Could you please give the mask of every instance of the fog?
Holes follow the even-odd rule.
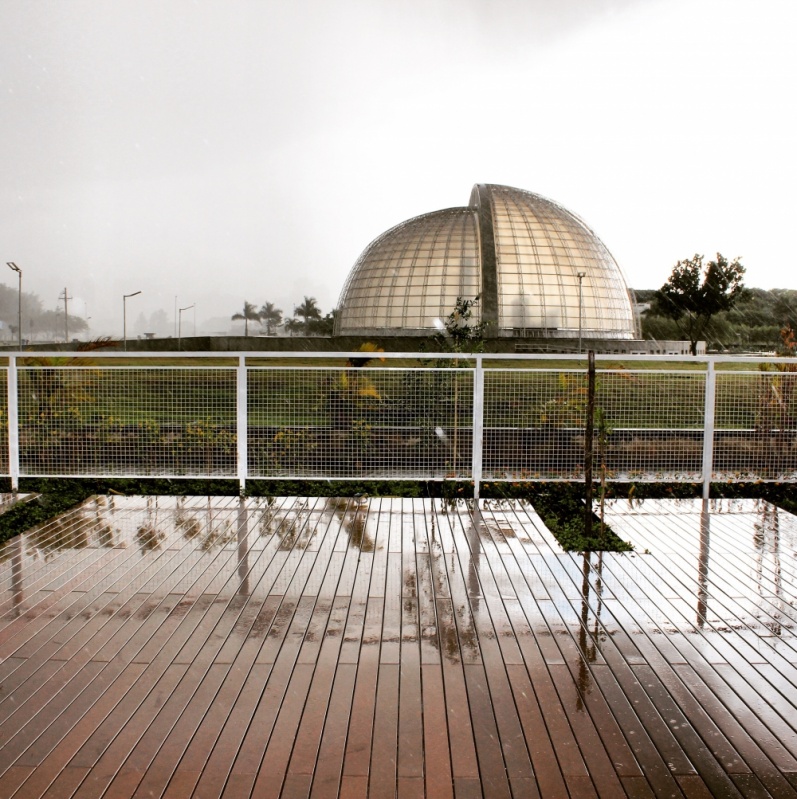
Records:
[[[53,310],[66,286],[72,313],[90,317],[91,333],[121,335],[123,294],[142,293],[127,301],[131,330],[162,310],[173,330],[176,308],[196,305],[182,316],[185,331],[218,329],[248,300],[258,307],[271,300],[288,316],[305,295],[314,296],[323,312],[330,311],[358,254],[382,231],[416,214],[466,204],[474,182],[506,183],[551,197],[584,218],[610,248],[635,288],[657,288],[677,260],[699,253],[742,256],[751,286],[797,288],[789,231],[796,215],[794,138],[797,6],[784,0],[443,0],[304,2],[70,0],[34,3],[6,0],[0,6],[4,42],[0,52],[0,262],[15,261],[23,270],[23,287]],[[0,281],[16,288],[16,275],[9,271]]]

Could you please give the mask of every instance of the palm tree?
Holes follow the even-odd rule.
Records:
[[[285,330],[292,336],[301,332],[303,332],[303,323],[297,319],[292,317],[285,320]]]
[[[315,298],[305,296],[303,302],[298,306],[294,308],[294,312],[295,316],[303,320],[303,331],[306,335],[310,332],[310,322],[321,320],[321,313]]]
[[[245,336],[248,336],[248,321],[259,321],[260,316],[256,309],[254,304],[245,301],[242,313],[236,313],[232,315],[231,319],[235,321],[243,320],[245,324]]]
[[[277,308],[272,302],[266,302],[261,308],[259,312],[259,316],[261,324],[265,323],[267,335],[271,335],[273,329],[282,323],[282,310]]]

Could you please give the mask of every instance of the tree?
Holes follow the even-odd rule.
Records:
[[[149,326],[147,332],[151,332],[159,336],[167,336],[172,334],[173,326],[168,314],[164,309],[158,309],[151,314],[149,321]]]
[[[17,336],[19,305],[19,293],[16,287],[11,288],[2,283],[0,287],[0,319],[13,333],[13,339]],[[44,309],[41,301],[37,295],[22,291],[22,315],[23,339],[30,331],[31,337],[34,330],[38,331],[41,327],[39,322]]]
[[[53,340],[63,338],[65,332],[64,315],[62,310],[44,310],[36,318],[37,329]],[[89,329],[86,321],[79,317],[70,315],[68,325],[70,334],[84,332]],[[23,327],[26,325],[23,319]]]
[[[334,309],[319,320],[311,320],[308,324],[308,328],[307,333],[311,335],[333,336],[334,332],[335,324],[338,313],[337,309]]]
[[[462,297],[457,297],[454,309],[444,321],[437,319],[436,324],[439,332],[435,335],[435,341],[438,349],[464,353],[482,352],[484,348],[484,339],[486,326],[485,322],[474,323],[473,318],[473,310],[479,303],[481,296],[477,295],[474,299],[466,299]]]
[[[667,281],[656,293],[652,309],[657,314],[673,319],[677,324],[682,335],[689,340],[692,354],[696,354],[697,342],[703,339],[712,317],[721,312],[730,310],[746,294],[743,279],[745,269],[738,258],[730,262],[718,252],[715,260],[703,265],[703,256],[697,254],[692,258],[677,263]]]
[[[298,306],[294,308],[294,316],[302,320],[302,332],[306,335],[311,332],[311,324],[312,322],[321,320],[321,312],[317,305],[316,298],[305,296],[302,303]]]
[[[792,290],[776,289],[770,293],[775,297],[774,310],[773,308],[774,315],[780,325],[789,327],[792,329],[797,329],[797,292]]]
[[[242,312],[233,314],[231,318],[234,321],[243,320],[245,324],[245,336],[248,336],[248,321],[259,321],[260,316],[253,304],[245,301]]]
[[[777,350],[781,343],[780,331],[786,324],[797,330],[797,291],[790,289],[772,289],[748,288],[742,298],[728,311],[721,312],[712,318],[711,323],[706,332],[706,341],[709,346],[716,349],[732,349],[739,348],[768,351]],[[684,338],[677,323],[671,318],[655,312],[655,307],[642,312],[642,330],[644,338],[669,340]],[[652,303],[657,291],[634,289],[637,301]]]
[[[286,332],[291,336],[296,335],[303,332],[303,323],[299,320],[290,316],[289,318],[285,319],[284,326]]]
[[[277,308],[272,302],[266,302],[261,308],[259,312],[259,316],[261,324],[265,324],[266,330],[266,334],[270,336],[275,328],[281,324],[283,319],[282,310]]]

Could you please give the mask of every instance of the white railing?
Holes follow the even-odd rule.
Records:
[[[582,478],[586,404],[586,358],[578,355],[487,355],[380,353],[367,366],[361,363],[368,353],[155,354],[101,353],[91,363],[59,353],[13,353],[7,356],[5,403],[1,428],[0,473],[10,476],[14,490],[22,477],[234,478],[244,491],[248,479],[449,479],[474,481],[476,495],[483,481],[570,480]],[[596,439],[593,446],[597,473],[611,480],[703,482],[705,492],[712,480],[796,480],[797,468],[797,359],[598,355]]]

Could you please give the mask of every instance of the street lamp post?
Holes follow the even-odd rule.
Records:
[[[584,279],[588,274],[585,272],[577,272],[576,275],[578,279],[578,352],[581,353],[581,337],[582,321],[584,317],[584,304],[583,300],[584,296],[583,287]]]
[[[127,351],[126,321],[126,301],[128,298],[136,296],[142,293],[140,290],[135,292],[128,294],[123,295],[123,345],[124,351]]]
[[[578,342],[578,353],[582,353],[582,330],[583,308],[583,279],[587,273],[583,271],[579,271],[577,275],[579,283],[579,319]]]
[[[14,271],[18,273],[19,282],[18,293],[18,346],[21,351],[22,345],[22,270],[13,262],[7,262],[7,266]]]
[[[68,343],[69,339],[68,335],[68,301],[70,298],[68,295],[67,287],[64,288],[63,296],[59,295],[59,299],[63,298],[64,302],[64,306],[65,318],[64,322],[65,338],[65,343]]]
[[[190,305],[179,309],[178,328],[178,350],[181,350],[181,335],[182,313],[183,311],[188,310],[195,307],[195,304]]]

